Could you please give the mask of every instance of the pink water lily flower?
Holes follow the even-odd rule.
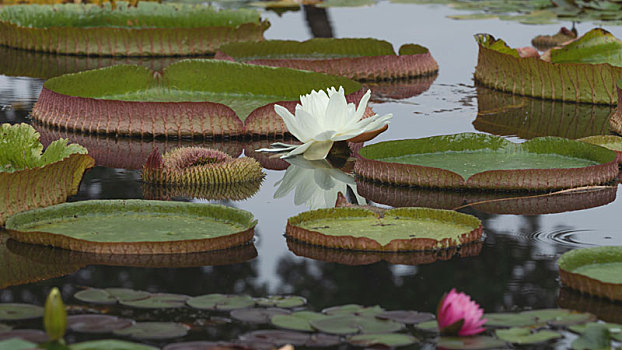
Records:
[[[453,288],[449,293],[444,295],[438,306],[437,315],[438,328],[442,334],[450,335],[467,336],[478,334],[486,330],[482,326],[488,321],[483,318],[483,311],[478,304],[471,300],[469,296],[461,292],[457,292]]]

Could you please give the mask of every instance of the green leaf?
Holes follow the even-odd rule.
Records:
[[[43,316],[43,308],[39,306],[27,304],[15,303],[0,303],[0,320],[5,321],[25,320],[28,319],[39,318]]]
[[[396,332],[403,328],[402,324],[394,321],[377,319],[372,316],[359,316],[350,314],[350,315],[333,316],[319,319],[312,320],[309,322],[312,327],[324,333],[343,335],[359,333],[383,333]]]
[[[473,336],[471,337],[442,337],[438,339],[437,346],[441,348],[450,349],[476,350],[481,349],[503,349],[508,347],[505,342],[501,340],[491,337],[487,336]]]
[[[271,323],[277,327],[292,330],[312,332],[316,330],[310,325],[310,321],[315,320],[331,317],[321,313],[306,311],[298,311],[300,312],[295,312],[288,315],[274,315],[271,319]]]
[[[199,309],[206,309],[226,311],[254,306],[255,302],[250,296],[244,295],[235,295],[213,294],[194,297],[187,300],[187,304],[191,307]]]
[[[518,344],[535,344],[544,342],[562,337],[562,335],[554,331],[544,330],[532,332],[531,328],[513,327],[515,328],[503,329],[499,329],[494,332],[500,339],[511,343]]]
[[[140,339],[166,339],[182,337],[188,333],[189,327],[181,323],[167,322],[138,322],[128,327],[113,331],[114,335],[125,336]]]
[[[597,323],[594,322],[590,323],[582,324],[570,326],[569,329],[573,332],[583,334],[587,330],[588,326],[591,327],[595,324],[603,325],[607,328],[612,339],[614,339],[618,341],[622,341],[622,324],[610,323],[605,322]]]
[[[352,336],[347,339],[350,344],[357,346],[361,346],[370,347],[379,346],[392,347],[405,346],[417,343],[418,342],[417,338],[409,335],[403,334],[396,334],[392,333],[386,334],[379,333],[381,334],[364,334]]]
[[[551,62],[556,63],[588,63],[592,64],[605,63],[620,67],[622,66],[622,42],[607,31],[601,28],[596,28],[588,32],[577,40],[561,48],[551,50]]]
[[[304,298],[299,296],[281,296],[277,295],[275,296],[271,296],[263,298],[255,298],[255,302],[261,306],[271,306],[283,308],[292,308],[301,306],[305,305],[308,301]]]

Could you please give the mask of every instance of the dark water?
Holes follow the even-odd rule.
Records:
[[[47,275],[63,276],[0,289],[0,302],[23,301],[41,304],[50,286],[60,286],[66,299],[81,286],[106,287],[123,287],[192,295],[212,293],[243,293],[258,296],[274,293],[291,293],[307,297],[312,309],[347,303],[382,306],[388,309],[412,309],[433,312],[441,295],[452,288],[467,292],[489,312],[559,306],[585,308],[603,314],[621,306],[593,299],[560,289],[556,260],[560,254],[570,249],[595,245],[622,245],[622,233],[618,219],[622,206],[619,189],[613,188],[561,197],[489,202],[459,210],[480,217],[486,233],[483,244],[461,252],[463,256],[397,256],[338,254],[334,251],[306,249],[287,242],[283,235],[287,218],[307,209],[309,204],[331,203],[336,190],[346,190],[347,184],[338,181],[331,191],[312,190],[314,197],[305,197],[294,190],[275,200],[274,195],[285,170],[266,170],[267,176],[258,193],[246,200],[216,202],[251,211],[258,220],[254,250],[240,252],[235,256],[193,256],[183,263],[196,267],[172,268],[130,267],[140,265],[157,265],[152,261],[99,261],[83,256],[63,255],[52,250],[28,251],[28,247],[13,244],[8,246],[35,261],[18,268],[34,269],[38,266],[58,266],[58,270]],[[448,7],[429,5],[404,5],[381,2],[372,7],[298,11],[279,14],[265,12],[273,25],[266,33],[267,38],[306,39],[314,36],[373,37],[390,41],[396,46],[411,42],[427,46],[439,63],[440,71],[436,79],[410,82],[409,91],[424,93],[402,99],[390,94],[371,105],[378,114],[394,113],[390,129],[373,141],[423,137],[469,131],[495,133],[516,141],[544,135],[557,135],[573,138],[606,132],[609,108],[526,99],[475,87],[472,78],[477,52],[473,34],[487,31],[515,46],[526,46],[536,34],[557,32],[559,25],[530,26],[496,20],[456,21],[444,17],[456,12]],[[35,125],[45,138],[67,137],[87,146],[99,165],[85,175],[78,195],[69,200],[154,197],[144,190],[138,169],[155,144],[161,149],[189,144],[181,141],[147,141],[109,138],[65,133]],[[420,205],[453,209],[466,203],[493,199],[480,194],[375,187],[358,182],[349,186],[368,199],[386,206]],[[28,114],[44,80],[11,76],[13,71],[7,69],[0,77],[0,122],[29,122]],[[238,155],[266,145],[243,143],[206,142],[206,146],[213,146]],[[2,65],[11,66],[11,55],[3,55]],[[65,71],[84,63],[64,63]],[[622,38],[622,28],[607,28]],[[578,27],[581,34],[591,27],[588,23]],[[7,275],[13,267],[2,266],[0,272]],[[306,180],[314,177],[309,172],[300,181]]]

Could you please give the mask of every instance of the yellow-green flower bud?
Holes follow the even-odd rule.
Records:
[[[62,339],[65,333],[67,325],[67,315],[64,303],[63,303],[61,295],[58,288],[54,287],[50,292],[45,303],[44,314],[44,328],[50,340],[55,341]]]

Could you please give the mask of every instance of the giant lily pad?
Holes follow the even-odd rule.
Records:
[[[94,5],[73,4],[55,5],[17,5],[0,8],[0,45],[29,50],[67,54],[125,56],[151,56],[196,55],[213,52],[221,45],[229,42],[249,40],[262,40],[264,31],[269,27],[269,23],[261,20],[257,12],[250,10],[216,10],[212,7],[140,2],[137,7],[130,7],[125,3],[120,3],[117,10],[111,10],[110,6],[102,7]]]
[[[477,117],[473,122],[475,129],[500,136],[516,136],[526,139],[544,136],[556,136],[573,139],[609,133],[609,117],[615,107],[608,105],[599,105],[546,100],[507,93],[494,90],[481,86],[477,86],[477,105],[478,110]]]
[[[359,152],[359,157],[355,165],[355,172],[365,178],[386,183],[424,187],[463,188],[503,190],[541,190],[560,189],[599,184],[614,180],[619,172],[615,152],[596,146],[576,141],[552,137],[536,138],[521,144],[515,144],[498,136],[469,133],[452,135],[439,136],[417,139],[382,142],[363,147]]]
[[[0,227],[10,215],[28,209],[43,207],[63,202],[70,196],[76,193],[85,170],[92,167],[94,163],[93,159],[86,154],[87,150],[83,146],[72,144],[67,146],[67,140],[61,139],[50,143],[45,152],[39,140],[39,134],[30,125],[24,124],[11,125],[3,123],[0,127],[0,199]]]
[[[619,80],[616,84],[616,88],[618,100],[617,101],[618,103],[614,113],[612,113],[609,120],[609,124],[613,130],[618,134],[622,134],[622,92],[621,83]]]
[[[597,28],[587,33],[577,40],[563,48],[552,49],[550,53],[551,61],[546,61],[538,57],[520,57],[518,51],[511,48],[503,41],[488,34],[479,34],[475,36],[479,46],[479,54],[475,74],[476,81],[493,88],[518,94],[557,100],[616,105],[617,101],[615,90],[615,82],[622,77],[622,70],[618,51],[622,46],[622,42],[603,29]]]
[[[410,44],[403,45],[399,50],[399,55],[396,55],[392,45],[386,41],[368,38],[363,39],[351,38],[342,39],[328,38],[315,38],[303,42],[279,40],[270,40],[259,42],[234,43],[222,46],[216,54],[216,58],[234,60],[247,63],[301,69],[343,76],[357,80],[377,80],[416,77],[435,73],[438,69],[438,65],[427,48],[418,45]]]
[[[576,289],[584,293],[608,298],[614,300],[622,301],[622,246],[606,246],[604,247],[598,247],[572,250],[563,254],[558,261],[560,272],[560,276],[562,284],[571,288]]]
[[[38,209],[15,215],[7,222],[7,228],[14,239],[27,243],[50,245],[67,249],[96,253],[119,254],[162,254],[185,253],[222,249],[243,244],[252,239],[255,222],[250,213],[238,209],[216,205],[193,203],[128,200],[99,201],[97,200],[62,204],[42,209]]]
[[[300,96],[313,90],[325,89],[332,86],[343,86],[349,102],[359,102],[363,92],[359,83],[346,78],[306,71],[252,65],[216,60],[184,60],[169,66],[161,73],[156,73],[145,67],[122,65],[60,76],[46,81],[38,101],[32,111],[33,117],[45,124],[84,132],[132,135],[163,135],[179,137],[232,136],[246,134],[270,135],[274,136],[287,134],[287,128],[274,110],[274,103],[278,103],[293,112]]]
[[[622,304],[618,303],[613,303],[606,299],[600,298],[595,298],[590,295],[581,293],[576,290],[568,288],[560,288],[559,294],[557,300],[557,304],[561,307],[590,313],[596,316],[600,320],[607,322],[622,324]]]
[[[594,135],[596,136],[591,136],[579,139],[579,141],[585,142],[601,146],[615,151],[617,155],[618,162],[622,164],[622,137],[613,135]]]
[[[430,188],[395,186],[377,183],[357,178],[357,190],[360,195],[375,203],[399,207],[421,207],[456,210],[468,206],[484,212],[497,214],[537,215],[579,210],[597,207],[613,202],[616,198],[617,186],[594,186],[541,194],[518,192],[480,191],[447,191],[442,189]]]
[[[385,251],[436,250],[465,244],[479,240],[482,234],[480,221],[476,218],[468,215],[450,211],[422,208],[405,208],[388,210],[382,216],[367,209],[357,208],[333,208],[304,212],[288,219],[286,235],[298,240],[316,245],[354,250]]]

